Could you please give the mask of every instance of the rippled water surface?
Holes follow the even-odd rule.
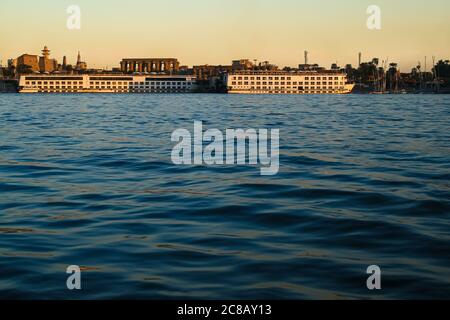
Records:
[[[118,95],[4,95],[0,96],[0,298],[77,298],[220,298],[328,299],[339,298],[450,298],[450,98],[444,95],[357,96]],[[280,128],[280,173],[272,177],[259,176],[259,168],[250,166],[213,167],[172,165],[170,155],[173,144],[170,140],[171,132],[179,127],[193,131],[193,120],[202,120],[205,128]],[[82,291],[74,292],[66,290],[66,268],[69,264],[82,266]],[[372,292],[366,289],[366,268],[374,263],[382,268],[382,291]]]

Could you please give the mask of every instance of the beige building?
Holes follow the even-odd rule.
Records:
[[[242,59],[238,60],[233,60],[232,63],[232,69],[236,71],[246,70],[250,70],[253,69],[254,65],[249,59]]]
[[[220,66],[208,65],[202,65],[198,66],[194,66],[193,69],[193,74],[196,76],[197,80],[208,80],[212,78],[217,77],[222,74],[232,72],[232,66],[224,66],[218,65]]]
[[[33,72],[39,72],[39,64],[38,57],[37,55],[23,54],[16,59],[16,68],[20,70],[21,67],[25,66],[29,66]]]

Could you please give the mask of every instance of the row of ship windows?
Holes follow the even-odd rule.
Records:
[[[189,90],[183,89],[177,89],[179,90],[171,89],[158,88],[155,90],[147,90],[127,89],[114,89],[114,92],[121,93],[128,93],[133,92],[140,93],[157,92],[155,93],[162,92],[186,92]],[[39,92],[63,93],[72,92],[81,92],[75,88],[69,89],[60,89],[56,88],[48,89],[46,88],[42,88],[37,91]]]
[[[177,87],[182,86],[184,87],[191,86],[191,83],[184,83],[180,82],[176,83],[177,82],[172,83],[168,82],[166,83],[156,83],[158,84],[153,83],[149,84],[151,83],[141,84],[136,83],[131,87],[140,88],[146,87],[147,88],[151,86],[151,87],[158,86]]]
[[[233,86],[237,85],[242,86],[242,85],[246,86],[251,85],[274,85],[278,86],[279,85],[283,86],[300,85],[332,85],[334,84],[335,86],[340,85],[344,85],[344,82],[315,82],[286,82],[288,83],[282,82],[253,82],[242,81],[236,82],[237,81],[232,81]]]
[[[26,85],[52,85],[57,84],[66,85],[83,85],[83,82],[81,81],[66,81],[68,82],[63,81],[59,82],[60,81],[26,81]]]
[[[129,89],[127,88],[134,89],[167,89],[165,88],[170,89],[172,88],[177,89],[183,89],[189,87],[185,85],[176,85],[158,86],[153,85],[151,86],[141,86],[131,87],[124,85],[123,87],[119,86],[108,86],[104,85],[100,86],[101,85],[97,85],[95,86],[91,86],[90,89]],[[39,87],[41,88],[48,89],[83,89],[83,85],[75,86],[77,85],[72,86],[58,85],[43,85]]]
[[[147,82],[139,82],[131,83],[132,87],[134,84],[135,88],[136,86],[140,86],[159,85],[166,85],[171,86],[169,85],[175,86],[184,85],[184,86],[193,84],[194,83],[189,81],[185,82],[180,82],[172,81],[168,82],[154,81],[149,81]]]
[[[342,90],[345,88],[343,87],[315,87],[313,86],[309,87],[305,87],[302,86],[298,87],[292,87],[288,88],[272,87],[236,87],[232,89],[257,90],[281,90],[285,89],[294,90],[337,90]]]
[[[162,85],[177,85],[192,84],[192,82],[172,82],[174,81],[166,82],[157,81],[145,82],[134,82],[136,83],[130,82],[95,82],[91,81],[90,84],[91,86],[98,85],[110,85],[114,86],[118,85],[119,86],[123,85],[127,86],[131,84],[132,85],[137,86],[150,85],[148,84],[155,85],[155,84]],[[69,81],[60,81],[62,82],[56,81],[26,81],[26,85],[62,85],[83,85],[83,81],[73,81],[75,82]]]
[[[282,90],[253,90],[248,92],[253,93],[262,93],[277,94],[281,93],[282,94],[307,94],[324,93],[328,93],[332,94],[333,93],[340,93],[339,90],[310,90],[300,91]]]
[[[231,76],[230,79],[235,80],[281,80],[281,81],[285,80],[289,81],[292,80],[292,77],[276,77],[268,76],[270,77],[265,76],[261,77],[261,76],[256,77],[252,76],[253,77],[243,76]],[[342,75],[341,77],[315,76],[312,76],[314,77],[304,77],[304,80],[339,80],[339,78],[343,79]]]

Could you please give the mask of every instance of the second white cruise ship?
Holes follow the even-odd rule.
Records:
[[[295,72],[273,71],[238,71],[227,75],[226,80],[228,93],[247,94],[344,94],[351,93],[355,85],[348,83],[346,74],[342,73],[326,72]]]

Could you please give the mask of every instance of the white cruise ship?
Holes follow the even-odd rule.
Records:
[[[348,83],[346,74],[341,73],[323,72],[294,72],[272,71],[241,71],[228,74],[226,80],[228,93],[247,94],[345,94],[350,93],[355,85]]]
[[[193,92],[197,90],[196,79],[194,76],[165,75],[88,75],[25,75],[20,77],[19,84],[19,92],[24,93],[180,93]]]

